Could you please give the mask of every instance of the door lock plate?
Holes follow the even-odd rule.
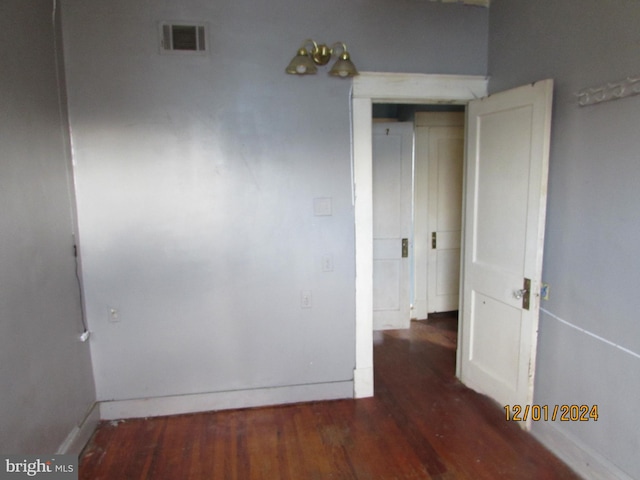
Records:
[[[403,238],[402,241],[402,252],[401,254],[402,258],[407,258],[408,256],[408,240],[407,238]]]
[[[531,280],[525,277],[523,285],[524,294],[522,300],[522,308],[529,311],[530,305],[531,283]]]
[[[523,288],[519,290],[514,291],[513,294],[515,298],[522,301],[522,308],[529,311],[530,303],[531,283],[530,279],[525,278],[523,284]]]

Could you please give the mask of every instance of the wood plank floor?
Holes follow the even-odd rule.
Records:
[[[324,402],[101,423],[80,459],[79,478],[88,480],[111,479],[123,480],[130,479],[312,480],[337,479],[381,480],[402,479],[579,479],[576,475],[515,424],[506,422],[502,408],[490,400],[467,389],[454,378],[456,330],[456,317],[441,316],[432,320],[413,322],[410,330],[375,332],[375,398]]]

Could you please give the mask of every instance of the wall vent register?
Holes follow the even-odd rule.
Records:
[[[206,37],[206,25],[201,23],[177,22],[160,22],[160,47],[161,53],[198,53],[200,54],[205,53],[208,48]]]

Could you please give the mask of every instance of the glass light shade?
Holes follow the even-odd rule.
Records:
[[[313,74],[317,73],[317,68],[310,56],[308,51],[304,48],[298,50],[296,55],[289,64],[286,69],[286,73],[291,74],[303,75],[308,74]]]
[[[329,73],[330,75],[345,78],[352,77],[359,74],[354,64],[351,62],[349,54],[346,51],[341,54],[332,67]]]

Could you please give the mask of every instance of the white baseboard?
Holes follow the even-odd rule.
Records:
[[[100,420],[100,409],[97,402],[92,405],[82,421],[78,426],[74,427],[58,449],[57,454],[72,454],[79,455],[82,451],[90,439]]]
[[[374,396],[374,384],[373,367],[366,368],[358,368],[354,369],[354,387],[353,398],[366,398]]]
[[[80,424],[73,428],[57,450],[56,454],[72,454],[79,455],[89,441],[100,420],[110,420],[201,412],[297,403],[304,402],[353,398],[354,388],[352,381],[266,388],[250,390],[219,392],[138,399],[96,402],[91,407]]]
[[[625,480],[634,480],[628,475],[605,458],[570,435],[562,432],[550,422],[541,422],[536,424],[534,429],[531,432],[536,438],[577,473],[586,479],[595,480],[610,480],[614,479]]]
[[[100,419],[105,420],[110,420],[147,417],[244,408],[297,403],[303,402],[353,398],[353,381],[344,381],[316,384],[289,386],[233,391],[183,395],[124,400],[104,401],[100,403]]]

